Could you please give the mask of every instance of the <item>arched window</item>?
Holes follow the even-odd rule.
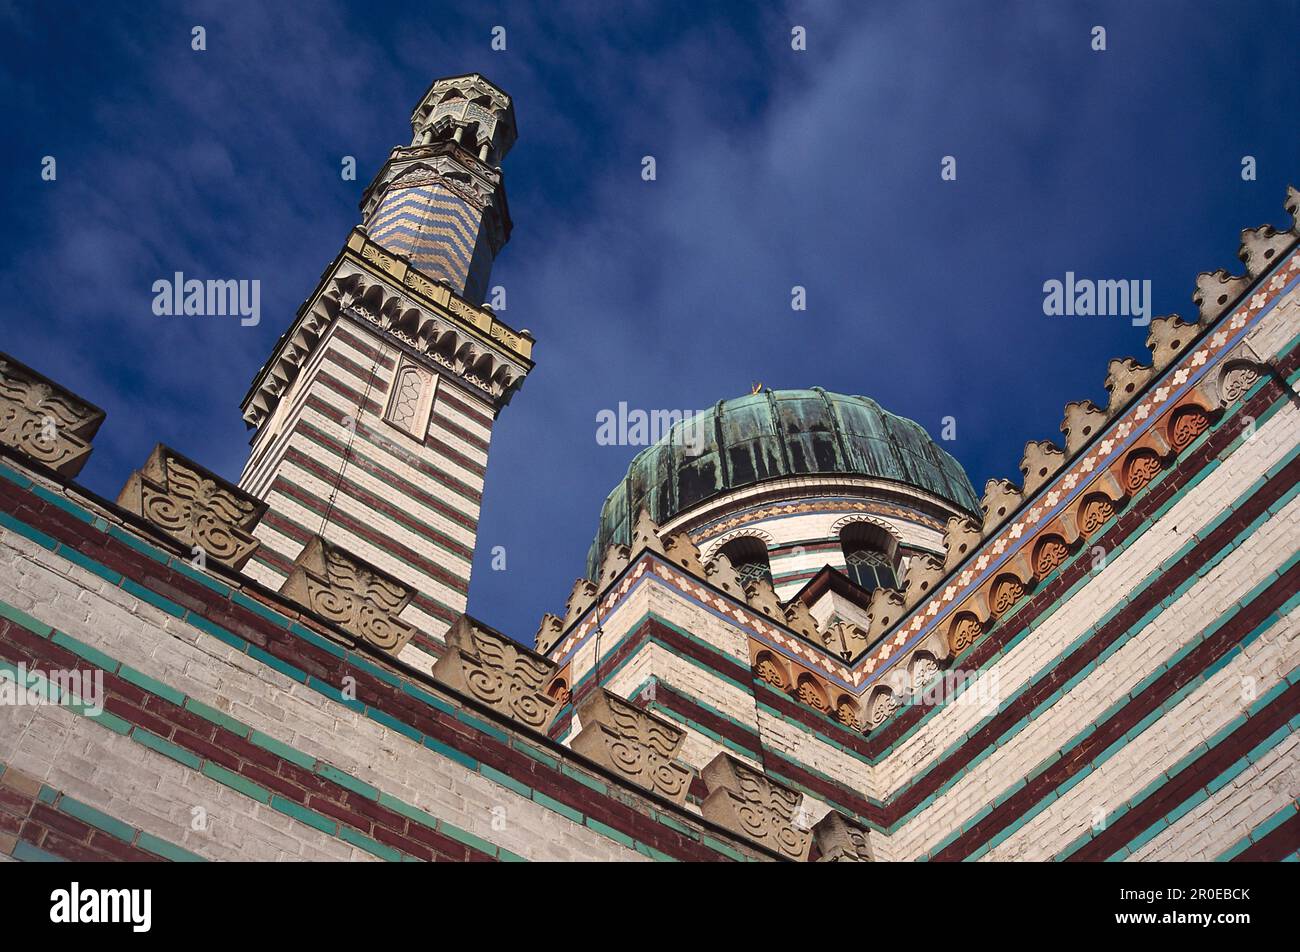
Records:
[[[754,579],[763,578],[771,583],[772,579],[767,549],[762,540],[752,537],[741,537],[732,540],[721,547],[720,552],[728,557],[742,585]]]
[[[852,523],[841,531],[841,544],[848,577],[864,590],[872,591],[878,588],[899,588],[892,554],[895,544],[893,538],[879,527],[864,523]]]

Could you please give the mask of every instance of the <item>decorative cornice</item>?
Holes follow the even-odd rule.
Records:
[[[256,377],[242,404],[244,419],[252,427],[260,426],[272,413],[329,327],[343,313],[370,325],[427,362],[440,373],[451,374],[497,408],[506,404],[531,370],[533,339],[501,322],[489,309],[475,306],[366,237],[363,232],[355,228],[342,250]]]
[[[92,452],[92,439],[106,416],[104,411],[6,354],[0,352],[0,442],[64,477],[76,477]]]
[[[237,571],[241,570],[260,544],[251,532],[267,510],[267,504],[165,445],[157,444],[142,467],[130,475],[116,501],[119,506],[142,518],[186,547],[199,550],[203,559],[211,559]]]
[[[897,518],[942,531],[942,522],[916,509],[871,499],[853,498],[836,498],[832,496],[814,496],[798,501],[778,500],[759,503],[739,512],[729,512],[725,517],[695,525],[691,524],[704,512],[718,508],[725,501],[713,498],[675,517],[664,525],[667,531],[678,531],[687,526],[691,537],[697,544],[707,547],[717,536],[769,519],[787,516],[836,513],[863,514]],[[878,479],[863,478],[855,480],[841,476],[825,478],[825,486],[813,486],[809,481],[812,477],[796,477],[801,486],[820,493],[836,486],[855,485],[880,490],[882,494],[896,495],[903,493],[933,506],[936,511],[952,512],[955,508],[930,494],[921,495],[924,491]],[[775,482],[763,486],[763,495],[774,491]]]
[[[414,591],[403,583],[350,553],[318,536],[312,536],[295,560],[293,570],[280,589],[281,593],[375,647],[397,655],[416,633],[416,628],[397,617],[414,596]]]

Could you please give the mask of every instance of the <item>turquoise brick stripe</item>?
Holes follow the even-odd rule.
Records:
[[[1184,557],[1194,546],[1197,541],[1231,515],[1254,495],[1257,487],[1251,487],[1242,494],[1211,523],[1200,532],[1162,566],[1133,588],[1133,592],[1139,592],[1154,582],[1166,570],[1167,565]],[[996,662],[1009,653],[1011,649],[1048,619],[1084,585],[1090,576],[1086,576],[1077,585],[1041,613],[1027,630],[986,661],[978,670],[982,674]],[[878,754],[871,758],[871,763],[878,764],[914,735],[926,729],[930,720],[938,716],[939,707],[926,712],[917,722]],[[1065,657],[1095,631],[1090,630],[1085,637],[1074,642],[1040,669],[1026,681],[1026,685],[1031,684],[1045,676],[1055,669]],[[1194,480],[1185,486],[1175,499],[1179,499],[1198,482],[1219,466],[1229,453],[1224,453],[1203,468]],[[1145,532],[1136,532],[1111,551],[1109,558],[1113,560],[1142,538]],[[1073,562],[1091,557],[1088,548],[1084,547],[1043,582],[1057,575]],[[1131,599],[1127,598],[1095,623],[1094,629],[1119,614]],[[1260,415],[1256,422],[1257,426],[1261,425],[1280,409],[1285,401],[1279,401],[1268,413]],[[936,759],[941,759],[950,755],[968,739],[964,735]],[[1237,539],[1223,548],[1212,562],[1216,565],[1237,543]],[[1272,469],[1278,470],[1300,455],[1300,450],[1295,450]],[[1165,477],[1169,470],[1165,469],[1147,488],[1144,493]],[[894,800],[905,788],[901,788],[888,798],[887,802]],[[1142,529],[1149,528],[1152,520],[1147,520]],[[1166,607],[1162,605],[1156,611],[1156,615]],[[1234,449],[1240,443],[1243,437],[1233,444]],[[1294,489],[1287,498],[1294,498]]]
[[[339,823],[317,812],[298,804],[279,795],[272,795],[270,805],[274,809],[300,822],[317,829],[331,836],[340,836],[340,827]]]
[[[1109,644],[1101,654],[1029,714],[1030,721],[1019,722],[1021,727],[1039,717],[1117,651],[1142,631],[1204,575],[1194,574],[1181,588]],[[1024,682],[1021,688],[999,705],[998,711],[1010,706],[1059,667],[1064,660],[1126,608],[1130,600],[1126,598],[1109,611]],[[1211,626],[1184,643],[1097,719],[1103,720],[1138,694],[1227,619],[1235,616],[1238,605]],[[999,712],[994,711],[937,755],[927,768],[891,794],[886,802],[893,802],[958,751]],[[989,753],[1013,739],[1014,735],[1001,737],[979,757],[891,826],[891,832],[912,819],[955,784]],[[1224,546],[1215,558],[1219,560],[1239,546],[1271,516],[1266,511]],[[1027,628],[979,668],[980,675],[1033,631]],[[1137,594],[1155,583],[1165,570],[1159,568],[1131,589]],[[1234,502],[1218,520],[1226,519],[1254,493],[1249,491]],[[1200,541],[1193,536],[1168,562],[1182,558]],[[1271,584],[1294,562],[1295,558],[1269,574],[1261,585]],[[1067,751],[1077,745],[1091,729],[1091,724],[1060,749]],[[1291,499],[1300,494],[1299,485],[1288,491],[1286,498]],[[922,718],[922,722],[935,715],[932,710]],[[1298,448],[1288,458],[1300,456]],[[1047,616],[1040,616],[1039,623]]]
[[[224,729],[244,738],[248,738],[252,732],[251,727],[217,709],[202,703],[191,697],[186,697],[184,701],[185,708]]]
[[[60,811],[99,829],[127,843],[131,843],[138,831],[131,826],[77,800],[63,795],[56,805]]]
[[[137,828],[79,800],[43,785],[37,799],[64,814],[78,820],[115,838],[165,859],[175,862],[207,862],[204,858],[157,836]],[[63,861],[21,840],[16,845],[13,854],[15,859],[29,861]],[[4,763],[0,763],[0,777],[8,768]]]
[[[7,603],[0,602],[0,616],[8,619],[40,637],[49,638],[54,631],[51,627],[40,622],[32,616]]]
[[[1244,837],[1224,852],[1215,857],[1215,862],[1228,862],[1251,846],[1259,842],[1276,828],[1294,817],[1300,807],[1300,803],[1293,800],[1254,828]]]
[[[1296,724],[1284,724],[1182,803],[1121,846],[1114,855],[1131,855],[1165,828],[1172,826],[1198,805],[1213,797],[1217,792],[1235,780],[1253,763],[1268,752],[1275,749],[1289,734],[1297,729]],[[1299,666],[1247,709],[1247,713],[1234,718],[1151,782],[1141,791],[1106,817],[1105,826],[1111,827],[1131,811],[1155,796],[1179,773],[1204,753],[1215,748],[1233,732],[1266,707],[1300,675]],[[1092,840],[1096,833],[1088,830],[1054,857],[1057,861],[1067,859]]]
[[[397,811],[396,802],[368,784],[292,746],[276,740],[154,679],[142,675],[136,680],[142,688],[180,705],[222,726],[236,728],[235,732],[273,753],[314,772],[326,779],[380,802]],[[276,807],[269,792],[256,784],[213,763],[202,760],[183,748],[146,730],[123,723],[127,730],[120,731],[145,746],[202,772],[210,778],[245,796]],[[555,760],[518,738],[513,738],[476,717],[457,709],[412,684],[405,693],[428,702],[437,702],[437,706],[456,715],[468,725],[496,736],[542,763]],[[429,818],[429,827],[468,845],[481,844],[473,847],[501,859],[501,848],[407,804],[404,810],[397,810],[410,818],[413,814]],[[491,768],[434,739],[421,734],[425,746],[456,760],[469,768],[490,777]],[[562,815],[572,809],[517,781],[511,788],[524,797],[531,793],[533,801]],[[314,817],[312,825],[320,829],[334,820],[300,807]],[[384,712],[361,706],[364,711],[380,723],[391,717]],[[120,663],[100,652],[99,656],[109,670],[118,670]],[[607,788],[598,780],[587,778],[589,787],[607,792]],[[64,634],[51,630],[84,650],[94,650]],[[32,616],[23,616],[26,623],[39,629],[44,625]],[[576,816],[574,822],[582,824],[586,818],[578,811],[572,811]],[[337,689],[327,686],[326,695],[337,694]],[[683,826],[695,840],[701,835]],[[11,607],[0,600],[0,612]],[[296,815],[289,810],[280,809],[288,815]],[[651,849],[648,844],[639,844],[647,850]],[[608,837],[621,844],[617,837]],[[312,677],[313,687],[318,682]]]
[[[348,843],[389,862],[398,862],[405,856],[399,850],[381,843],[348,827],[342,827],[339,832],[339,837]]]
[[[174,862],[206,862],[206,859],[148,833],[141,832],[136,844],[139,848]]]
[[[250,798],[264,804],[270,804],[271,792],[241,775],[210,761],[205,761],[202,767],[202,772],[210,778]]]
[[[20,839],[16,844],[11,855],[16,860],[22,862],[66,862],[66,860],[46,852]]]
[[[558,760],[538,747],[440,699],[409,682],[401,682],[401,690],[437,710],[450,714],[476,731],[491,736],[554,770]],[[157,737],[105,712],[94,720],[177,761],[198,768],[203,761],[164,738]],[[301,623],[238,591],[234,591],[231,600],[254,611],[283,630],[286,639],[293,638],[316,644],[320,637],[304,638]],[[253,657],[254,644],[197,613],[175,606],[181,613],[182,621]],[[391,730],[393,719],[388,713],[342,697],[338,689],[312,676],[305,680],[308,688],[362,713]],[[174,557],[137,538],[95,517],[95,527],[161,564],[169,564]],[[225,728],[222,713],[158,682],[154,683],[168,692],[149,691],[174,702],[177,697],[188,708]],[[44,637],[54,637],[54,628],[0,600],[0,613]],[[482,774],[484,764],[432,738],[419,733],[420,743]],[[11,519],[13,530],[32,540],[47,539],[47,549],[56,550],[60,543],[20,521]],[[364,654],[337,647],[344,652],[344,660],[362,670],[376,668]],[[104,670],[116,671],[121,663],[99,651],[96,656]],[[82,652],[98,651],[61,632],[57,633],[70,644],[75,643]],[[82,559],[103,578],[109,569],[89,559]],[[0,475],[21,479],[20,474],[0,463]],[[685,835],[702,843],[703,833],[687,826]],[[316,760],[298,750],[296,756],[311,763],[315,770]],[[596,790],[601,781],[587,777],[587,785]],[[247,726],[231,718],[242,737]],[[401,732],[415,742],[414,728]],[[534,803],[538,801],[539,791],[533,790]],[[493,847],[490,855],[497,855],[500,849]]]
[[[979,859],[1027,824],[1044,810],[1121,750],[1132,737],[1125,736],[1100,753],[1085,767],[1058,788],[1018,817],[968,856],[970,860]],[[1088,727],[1077,734],[1060,750],[1062,756],[1066,756],[1094,730],[1097,723],[1103,722],[1132,698],[1126,694],[1093,721]],[[1186,644],[1164,665],[1166,669],[1207,636],[1245,608],[1237,603],[1232,610],[1219,618]],[[1201,672],[1164,702],[1158,710],[1162,716],[1172,710],[1206,681],[1207,675]],[[1239,644],[1244,647],[1281,622],[1279,615],[1275,613],[1267,618],[1243,638]],[[1175,773],[1191,759],[1204,752],[1205,745],[1201,744],[1179,763],[1170,768],[1169,773]],[[925,852],[927,856],[934,856],[955,838],[960,830]],[[1121,811],[1114,811],[1108,818],[1106,825],[1110,826],[1115,821],[1112,817]],[[1076,850],[1083,844],[1076,841],[1066,849]],[[1286,686],[1287,682],[1284,677],[1275,688]],[[1132,807],[1131,802],[1120,809],[1125,812]],[[1083,835],[1092,838],[1092,830]],[[1149,723],[1155,723],[1157,719],[1148,719]]]

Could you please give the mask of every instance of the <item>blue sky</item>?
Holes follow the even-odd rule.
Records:
[[[946,444],[977,484],[1016,472],[1026,440],[1058,439],[1064,403],[1086,397],[1104,405],[1103,377],[1111,356],[1145,356],[1145,331],[1122,318],[1046,318],[1042,282],[1072,271],[1081,276],[1151,280],[1155,313],[1196,314],[1189,297],[1199,270],[1232,269],[1241,228],[1282,223],[1285,185],[1300,182],[1300,94],[1294,81],[1297,2],[668,4],[658,3],[546,5],[335,3],[0,3],[0,93],[9,110],[0,191],[7,214],[1,262],[3,349],[104,407],[109,415],[81,481],[110,498],[159,440],[236,479],[248,449],[237,403],[274,342],[358,220],[359,193],[394,145],[409,142],[409,111],[435,76],[480,71],[515,97],[520,139],[504,166],[515,231],[493,274],[508,293],[507,322],[535,333],[537,368],[495,426],[469,610],[526,642],[543,611],[558,611],[582,566],[604,497],[638,449],[596,444],[596,414],[623,401],[640,408],[692,409],[747,392],[752,382],[863,393],[939,435],[943,416],[957,418],[957,440]],[[262,280],[262,322],[170,320],[151,313],[152,283],[174,273]],[[790,310],[791,286],[807,287],[808,311]],[[790,50],[791,26],[807,28],[808,51]],[[940,181],[942,156],[957,157],[957,181]],[[641,181],[641,156],[657,157],[657,181]],[[358,182],[339,177],[344,155],[357,157]],[[1241,181],[1242,156],[1257,158],[1258,180]],[[1107,28],[1107,51],[1089,48],[1093,25]],[[206,27],[207,51],[190,50],[192,26]],[[40,180],[44,155],[57,157],[57,181]],[[506,26],[507,51],[489,48],[493,26]],[[489,566],[494,545],[506,546],[506,571]]]

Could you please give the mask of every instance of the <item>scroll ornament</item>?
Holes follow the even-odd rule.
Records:
[[[143,518],[184,546],[201,549],[205,557],[238,571],[242,568],[260,544],[251,532],[267,509],[268,505],[166,446],[158,443],[142,467],[129,477],[117,500],[118,505]]]

